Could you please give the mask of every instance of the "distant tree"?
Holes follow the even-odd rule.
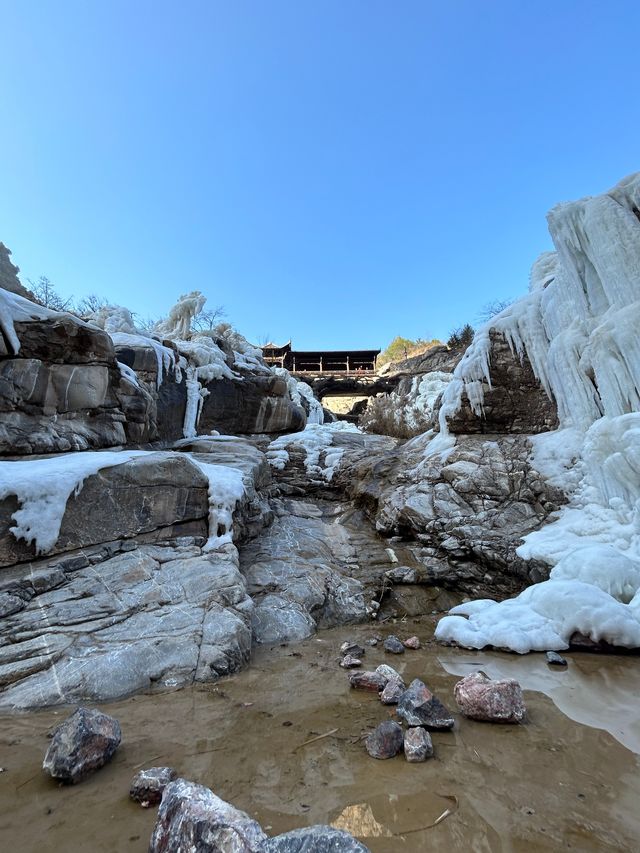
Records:
[[[515,300],[512,299],[508,300],[495,300],[484,305],[478,315],[478,319],[482,322],[487,322],[495,316],[499,314],[511,305],[512,305]]]
[[[58,311],[69,311],[73,309],[73,297],[65,299],[58,294],[50,280],[45,276],[41,276],[36,282],[28,279],[32,292],[35,298],[35,302],[47,308]]]
[[[463,326],[455,329],[451,333],[446,345],[451,349],[460,349],[468,347],[473,340],[475,332],[472,326],[468,323]]]
[[[414,340],[398,336],[379,354],[377,361],[378,367],[389,362],[395,362],[402,361],[425,352],[442,343],[437,339],[427,340],[419,338]]]
[[[219,322],[221,318],[225,316],[226,312],[223,306],[218,306],[210,310],[204,310],[194,317],[191,324],[191,331],[195,333],[202,333],[211,332]]]

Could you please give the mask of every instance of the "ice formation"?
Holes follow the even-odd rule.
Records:
[[[243,496],[245,492],[242,471],[236,468],[203,462],[192,455],[188,454],[194,464],[204,473],[208,480],[209,516],[208,526],[209,532],[208,540],[204,548],[205,552],[214,550],[233,541],[233,512],[238,502]]]
[[[305,453],[305,468],[310,477],[323,479],[329,483],[332,479],[344,453],[343,448],[333,446],[333,437],[338,432],[360,432],[359,427],[341,420],[327,424],[308,424],[302,432],[281,436],[270,443],[266,455],[271,466],[282,471],[289,459],[288,447],[295,446],[301,447]]]
[[[570,501],[557,520],[528,535],[518,550],[519,557],[541,560],[553,567],[549,581],[531,587],[510,602],[476,602],[456,608],[439,623],[435,636],[477,649],[489,644],[520,651],[566,648],[574,631],[625,647],[640,647],[640,334],[640,172],[627,178],[606,194],[556,206],[548,215],[549,228],[557,250],[543,254],[532,267],[529,293],[478,330],[444,394],[440,417],[441,435],[447,435],[447,419],[457,412],[465,393],[475,413],[482,413],[485,386],[491,387],[490,331],[502,332],[518,357],[527,356],[542,386],[556,401],[561,430],[532,438],[532,463],[541,474],[570,494]]]
[[[288,390],[293,403],[308,411],[307,420],[307,424],[318,424],[320,425],[324,423],[324,411],[322,405],[314,395],[311,387],[306,383],[296,380],[285,368],[273,367],[272,372],[286,381]]]
[[[29,543],[34,543],[37,553],[46,553],[54,546],[58,538],[67,502],[70,496],[79,494],[86,478],[104,468],[122,464],[147,453],[147,451],[126,450],[100,452],[90,451],[65,454],[53,457],[23,461],[11,461],[0,464],[0,501],[15,494],[21,507],[11,516],[17,524],[10,529],[16,539],[22,539]]]
[[[177,303],[170,309],[167,319],[156,324],[154,332],[166,338],[174,340],[187,340],[191,334],[191,325],[193,320],[203,309],[207,299],[199,290],[180,296]]]
[[[0,288],[0,330],[7,340],[14,354],[18,353],[20,349],[20,343],[15,330],[15,323],[43,319],[53,319],[61,316],[61,313],[36,304],[17,294]],[[84,326],[81,320],[76,321]]]

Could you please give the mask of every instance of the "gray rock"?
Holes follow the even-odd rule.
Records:
[[[143,805],[154,805],[160,802],[165,788],[168,784],[177,778],[178,774],[173,768],[165,767],[154,767],[139,771],[133,779],[130,788],[130,798]]]
[[[413,763],[423,762],[433,756],[433,746],[430,734],[423,727],[412,727],[407,730],[404,735],[404,748],[405,756],[408,762]]]
[[[385,651],[395,654],[402,654],[405,652],[405,648],[401,641],[395,636],[391,636],[386,639],[383,644]]]
[[[262,853],[370,853],[369,849],[347,832],[323,825],[316,825],[311,827],[294,830],[267,840],[262,847]]]
[[[451,729],[454,725],[454,720],[451,714],[439,699],[432,694],[420,679],[415,679],[399,699],[397,711],[398,715],[404,719],[409,726],[423,726],[427,728],[436,730],[443,729]]]
[[[221,799],[206,787],[179,778],[166,786],[159,809],[149,848],[149,853],[244,853],[261,853],[266,836],[257,822],[251,819],[247,814]]]
[[[10,570],[27,602],[21,611],[3,618],[0,629],[4,643],[0,645],[0,709],[12,711],[71,702],[111,700],[141,690],[174,688],[198,681],[209,682],[243,667],[248,662],[251,648],[251,615],[253,606],[238,568],[237,552],[234,548],[203,554],[199,548],[143,546],[76,570],[73,560],[60,560],[62,583],[36,595],[29,567]],[[58,570],[50,568],[52,579]]]
[[[382,664],[375,668],[377,669],[374,671],[381,675],[389,681],[395,681],[399,683],[404,686],[404,681],[399,673],[392,667],[386,664]]]
[[[568,665],[567,660],[560,655],[554,651],[546,651],[546,659],[548,664],[558,666],[565,667]]]
[[[368,754],[372,757],[378,759],[386,759],[391,758],[398,754],[403,748],[403,732],[401,726],[393,720],[388,720],[379,724],[374,730],[366,739],[365,744]]]
[[[356,657],[363,657],[365,653],[365,649],[361,646],[355,643],[351,643],[347,641],[341,645],[340,650],[341,655],[350,655]]]
[[[346,669],[351,668],[356,668],[362,665],[362,661],[360,659],[353,656],[347,653],[340,663],[340,666]]]
[[[80,708],[55,729],[43,762],[43,769],[52,777],[66,783],[74,784],[83,780],[87,775],[103,766],[111,759],[121,741],[121,729],[117,720],[96,710]]]
[[[396,705],[406,688],[403,682],[392,679],[387,684],[379,696],[383,705]]]

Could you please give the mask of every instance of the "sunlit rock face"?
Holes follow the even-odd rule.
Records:
[[[112,447],[149,438],[148,415],[151,404],[150,395],[131,377],[124,375],[119,367],[112,342],[106,333],[70,315],[44,309],[9,291],[0,290],[0,312],[3,316],[0,330],[0,455],[61,452]]]

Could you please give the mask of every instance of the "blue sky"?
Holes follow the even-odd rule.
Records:
[[[250,340],[293,338],[297,347],[384,346],[394,335],[441,337],[465,321],[474,322],[486,302],[515,296],[526,290],[530,263],[551,244],[544,215],[554,203],[600,192],[640,166],[639,65],[640,3],[621,0],[484,0],[400,0],[238,0],[194,2],[0,0],[3,35],[0,56],[0,237],[11,249],[24,278],[47,275],[63,294],[99,293],[148,317],[165,313],[181,292],[200,288]]]

